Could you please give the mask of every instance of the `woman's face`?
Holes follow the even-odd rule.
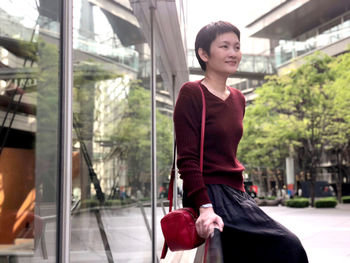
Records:
[[[240,42],[236,34],[232,32],[222,34],[218,35],[215,40],[211,43],[210,50],[210,55],[204,54],[205,59],[201,58],[206,62],[206,71],[214,71],[219,73],[223,73],[228,75],[232,74],[236,72],[238,67],[241,60],[242,55],[240,49]]]

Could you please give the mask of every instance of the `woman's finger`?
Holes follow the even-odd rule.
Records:
[[[222,232],[223,231],[224,223],[221,217],[219,216],[218,215],[215,219],[214,223],[215,223],[217,228]]]
[[[196,222],[196,229],[199,236],[203,238],[206,238],[206,233],[204,225],[202,220],[200,219],[199,218]]]

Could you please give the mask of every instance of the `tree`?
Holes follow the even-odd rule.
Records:
[[[334,81],[330,82],[328,86],[327,93],[333,105],[331,112],[329,114],[332,116],[333,120],[327,128],[327,143],[328,149],[334,152],[337,156],[338,167],[337,188],[338,200],[341,201],[342,184],[343,172],[346,172],[342,164],[350,161],[350,110],[350,76],[347,71],[350,67],[350,53],[346,53],[338,57],[330,64],[331,72],[334,77]]]
[[[330,112],[333,105],[330,101],[326,90],[329,84],[333,79],[330,70],[330,63],[333,59],[325,55],[316,54],[307,59],[306,63],[296,70],[287,75],[270,77],[264,85],[256,90],[258,96],[253,105],[248,107],[245,119],[245,133],[240,152],[242,152],[242,159],[244,162],[260,164],[273,168],[277,165],[283,165],[283,160],[290,155],[296,158],[300,168],[308,175],[312,185],[311,190],[312,206],[314,201],[314,188],[316,177],[316,171],[319,166],[322,154],[325,148],[327,134],[326,129],[333,120],[332,116],[324,113]]]
[[[97,175],[92,171],[92,167],[88,160],[89,159],[93,160],[93,141],[94,135],[93,127],[94,123],[95,99],[98,89],[96,88],[99,82],[105,81],[118,78],[122,76],[119,72],[111,67],[107,69],[100,64],[93,61],[84,61],[75,65],[74,70],[74,90],[73,88],[74,100],[79,110],[74,109],[74,123],[75,139],[79,141],[81,145],[80,149],[81,153],[84,157],[85,163],[82,169],[80,178],[81,190],[81,198],[83,199],[90,198],[91,184],[93,182],[97,196],[101,201],[104,199],[99,180],[97,179]]]
[[[247,169],[251,174],[258,172],[260,187],[265,188],[261,191],[268,191],[269,187],[268,182],[262,181],[262,175],[268,176],[267,170],[269,170],[277,172],[283,169],[286,155],[288,156],[289,145],[297,144],[297,142],[293,140],[293,134],[288,134],[291,130],[288,126],[288,122],[279,119],[279,115],[270,110],[263,105],[265,103],[255,102],[253,106],[247,106],[244,123],[244,135],[239,147],[239,159],[243,162]],[[278,175],[278,181],[281,181]]]
[[[59,51],[58,47],[39,38],[37,46],[37,55],[36,60],[39,73],[37,79],[37,111],[36,115],[37,125],[35,145],[36,159],[36,187],[42,189],[42,191],[37,191],[37,197],[38,203],[43,201],[48,202],[56,202],[57,179],[59,168],[58,170],[57,154],[59,142],[59,96],[59,89],[60,85],[59,80]]]
[[[145,89],[136,81],[131,81],[129,91],[125,99],[125,108],[123,112],[118,126],[111,136],[113,141],[117,141],[119,156],[127,161],[129,182],[134,189],[140,189],[141,185],[149,188],[151,161],[151,114],[150,91]],[[169,173],[172,157],[172,147],[173,135],[172,122],[171,117],[161,114],[158,109],[156,113],[157,123],[157,169],[158,175],[161,180],[165,180]]]

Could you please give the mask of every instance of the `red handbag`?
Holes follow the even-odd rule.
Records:
[[[195,222],[197,218],[196,212],[191,208],[181,208],[170,213],[165,216],[161,221],[161,225],[164,237],[167,245],[171,251],[188,250],[192,249],[199,246],[205,242],[205,239],[201,238],[197,233],[196,229]]]
[[[161,219],[161,226],[162,230],[165,240],[161,258],[165,258],[167,251],[168,246],[171,251],[188,250],[195,248],[199,246],[205,242],[205,239],[201,238],[197,233],[195,223],[198,216],[196,212],[193,208],[183,208],[172,211],[173,197],[173,187],[175,175],[175,154],[176,144],[175,142],[174,153],[174,157],[169,186],[168,198],[169,202],[169,213]],[[202,95],[202,112],[201,133],[200,156],[200,171],[203,172],[203,149],[204,143],[205,121],[206,112],[205,109],[206,107],[204,94],[202,88],[200,88]],[[207,245],[206,250],[207,252]]]

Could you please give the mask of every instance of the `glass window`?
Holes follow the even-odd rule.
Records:
[[[350,20],[350,13],[349,13],[345,15],[344,14],[343,20],[344,22]]]
[[[86,0],[74,0],[73,54],[74,58],[73,111],[74,120],[73,141],[73,178],[72,191],[73,195],[71,227],[71,262],[107,262],[110,257],[117,262],[151,262],[152,253],[151,232],[151,136],[150,50],[129,5],[124,1],[115,1],[113,5],[104,6],[104,4],[95,5]],[[167,185],[172,153],[172,101],[169,94],[165,89],[162,80],[158,77],[157,84],[157,173],[160,190],[164,196],[163,186]]]
[[[60,62],[59,58],[60,50],[60,30],[59,12],[62,1],[42,1],[30,0],[20,1],[2,0],[0,10],[0,159],[0,261],[6,259],[10,262],[46,262],[54,260],[56,256],[56,217],[58,164],[59,112]]]
[[[341,18],[338,18],[324,25],[319,28],[319,34],[325,33],[324,34],[336,31],[337,29],[337,27],[335,27],[341,23]]]

